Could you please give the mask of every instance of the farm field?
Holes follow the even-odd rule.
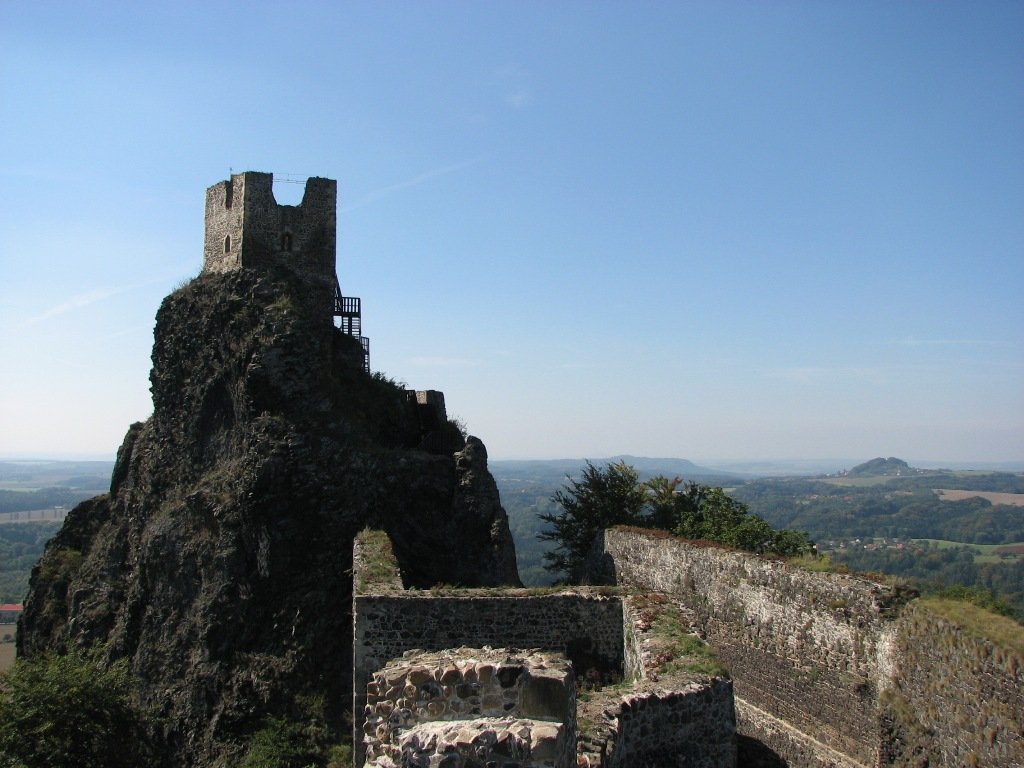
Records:
[[[6,670],[14,663],[15,657],[15,642],[0,642],[0,672]],[[0,639],[5,635],[9,634],[13,637],[16,625],[11,624],[9,625],[0,625]]]
[[[978,497],[988,500],[994,505],[1024,506],[1024,494],[1020,493],[990,492],[982,491],[939,489],[934,489],[942,501],[958,501],[969,498]]]
[[[935,539],[912,539],[916,542],[928,542],[939,549],[962,548],[970,549],[975,551],[975,563],[987,563],[1008,562],[1024,559],[1024,542],[1005,544],[967,544],[959,542]]]

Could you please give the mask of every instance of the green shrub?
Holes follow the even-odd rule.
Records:
[[[106,667],[96,652],[86,653],[76,651],[63,655],[48,654],[32,660],[19,660],[0,677],[0,766],[8,768],[113,768],[145,765],[149,763],[144,733],[145,718],[132,704],[131,694],[134,684],[124,659]]]
[[[265,726],[255,733],[241,763],[239,768],[304,768],[317,765],[316,754],[299,724],[283,718],[269,718]]]
[[[329,726],[324,698],[319,695],[297,697],[294,703],[293,717],[273,716],[266,719],[262,727],[253,734],[238,768],[352,768],[352,747],[347,732],[333,733]],[[339,736],[344,740],[340,743],[336,740]]]

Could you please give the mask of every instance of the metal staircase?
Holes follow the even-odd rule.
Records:
[[[357,339],[362,349],[363,363],[363,368],[366,373],[370,373],[369,356],[369,338],[361,335],[361,299],[357,297],[344,297],[341,293],[340,284],[336,279],[334,297],[334,307],[333,314],[335,318],[340,318],[340,322],[337,327],[345,334]]]

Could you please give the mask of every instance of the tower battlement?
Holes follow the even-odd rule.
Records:
[[[311,177],[306,180],[302,201],[296,206],[278,204],[273,194],[273,173],[246,171],[213,185],[206,190],[203,274],[224,273],[242,269],[264,270],[279,264],[302,276],[310,286],[305,309],[329,322],[340,317],[340,331],[359,340],[363,350],[364,369],[369,371],[369,340],[361,335],[361,303],[359,298],[342,296],[336,274],[336,221],[337,181],[327,178]]]
[[[249,171],[237,174],[208,188],[206,194],[204,262],[203,272],[221,273],[243,268],[259,268],[268,266],[275,260],[285,260],[297,271],[334,281],[336,266],[336,216],[337,182],[331,179],[312,177],[307,180],[302,201],[298,206],[278,205],[273,193],[273,174]]]

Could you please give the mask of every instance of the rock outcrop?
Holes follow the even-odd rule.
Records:
[[[72,511],[34,570],[18,638],[19,653],[27,657],[73,645],[100,644],[110,659],[126,657],[143,684],[138,696],[162,717],[161,741],[171,764],[207,765],[227,761],[268,715],[301,716],[301,702],[319,696],[340,731],[342,714],[351,700],[351,553],[353,536],[367,524],[389,531],[408,586],[454,583],[472,586],[518,584],[512,540],[480,440],[469,436],[456,452],[423,452],[415,410],[403,388],[381,376],[364,373],[359,343],[303,312],[301,278],[280,267],[259,274],[247,270],[199,277],[167,298],[157,315],[151,379],[154,411],[149,421],[132,425],[119,452],[109,494],[85,502]]]

